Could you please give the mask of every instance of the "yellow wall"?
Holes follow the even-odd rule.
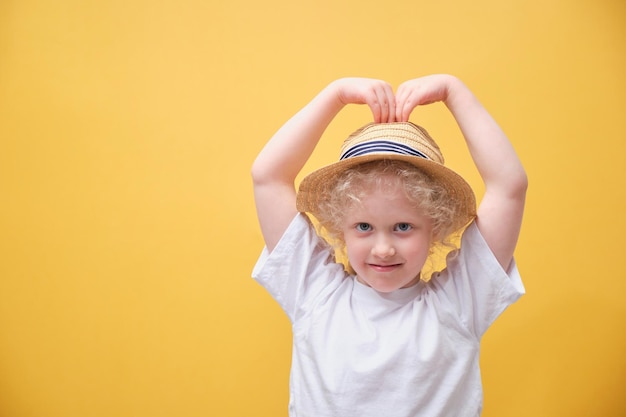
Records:
[[[626,8],[623,0],[401,1],[157,1],[4,0],[0,5],[0,417],[285,416],[291,333],[282,311],[248,275],[262,246],[253,206],[248,170],[255,155],[275,130],[332,78],[350,75],[384,78],[393,83],[433,72],[452,72],[465,80],[500,122],[518,150],[531,179],[527,213],[517,257],[529,293],[497,322],[483,341],[485,416],[625,416],[624,383],[626,379],[626,258],[623,253],[626,206],[626,106]],[[450,163],[481,189],[455,126],[442,106],[414,113],[440,142]],[[340,138],[369,118],[366,109],[349,108],[336,119],[308,168],[334,160]]]

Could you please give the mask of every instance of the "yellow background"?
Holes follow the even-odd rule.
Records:
[[[625,416],[626,348],[626,257],[623,249],[626,207],[626,5],[622,0],[323,1],[149,1],[5,0],[0,5],[0,417],[286,416],[291,338],[289,324],[277,305],[249,276],[262,244],[254,211],[249,170],[255,155],[277,128],[331,80],[344,76],[377,77],[393,83],[435,72],[450,72],[465,80],[501,124],[520,154],[530,177],[527,211],[517,256],[528,294],[502,316],[483,341],[482,363],[485,388],[485,416]],[[413,113],[440,142],[450,164],[482,191],[454,122],[441,105]],[[335,159],[340,139],[370,118],[366,108],[347,108],[332,124],[306,170]]]

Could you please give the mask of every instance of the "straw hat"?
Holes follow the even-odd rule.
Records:
[[[438,146],[425,129],[410,122],[396,122],[394,123],[371,123],[362,127],[349,136],[343,143],[339,161],[314,171],[302,180],[297,196],[297,209],[302,212],[316,213],[316,209],[320,201],[327,198],[328,188],[339,174],[349,168],[363,163],[381,159],[406,161],[412,164],[445,187],[458,206],[460,215],[456,229],[464,226],[476,215],[476,202],[474,194],[470,186],[459,174],[444,166],[444,158]]]

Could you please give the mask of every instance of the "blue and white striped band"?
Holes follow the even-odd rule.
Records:
[[[340,156],[340,160],[348,159],[353,157],[371,154],[389,153],[403,155],[407,155],[419,157],[426,159],[430,159],[426,155],[411,147],[400,143],[382,140],[377,140],[358,144],[349,148]]]

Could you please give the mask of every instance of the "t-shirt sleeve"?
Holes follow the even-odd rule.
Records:
[[[431,285],[437,288],[437,292],[447,299],[448,303],[455,311],[465,326],[479,339],[502,312],[521,297],[525,291],[515,260],[513,260],[507,271],[503,269],[486,243],[474,221],[466,229],[461,240],[461,246],[455,257],[449,260],[446,269],[440,273],[436,274],[431,281]]]
[[[338,286],[345,276],[343,265],[336,263],[333,250],[317,234],[309,219],[305,214],[299,213],[292,221],[275,248],[270,252],[264,248],[252,272],[252,277],[264,287],[280,305],[287,314],[292,323],[301,315],[310,310],[312,304],[316,302],[325,292],[332,291],[333,287]]]

